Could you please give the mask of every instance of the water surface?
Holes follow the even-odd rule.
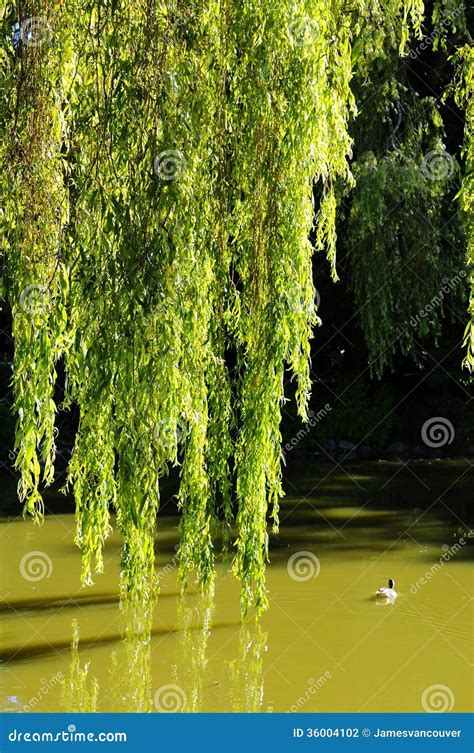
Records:
[[[250,618],[240,623],[238,582],[220,566],[214,598],[203,598],[192,584],[185,599],[179,596],[176,581],[177,518],[160,517],[157,539],[157,565],[162,593],[150,616],[120,610],[117,591],[121,543],[117,533],[106,544],[104,573],[91,588],[79,587],[80,555],[74,544],[74,518],[70,515],[48,516],[42,528],[11,517],[1,523],[3,562],[9,570],[2,584],[2,708],[9,711],[262,711],[417,712],[428,704],[460,712],[472,710],[472,536],[470,514],[473,472],[470,462],[386,463],[324,467],[309,459],[300,463],[287,480],[288,492],[281,509],[281,534],[272,537],[268,573],[270,609],[257,624]],[[393,605],[378,605],[371,595],[394,576],[399,597]],[[27,571],[33,551],[38,562]]]

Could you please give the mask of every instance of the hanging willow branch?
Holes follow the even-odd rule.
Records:
[[[455,57],[455,61],[457,65],[457,75],[455,81],[455,100],[459,107],[465,110],[465,127],[463,149],[463,155],[465,162],[465,169],[461,187],[458,196],[463,214],[467,246],[466,262],[470,285],[469,312],[469,320],[465,331],[463,344],[466,349],[466,356],[463,364],[470,372],[474,371],[474,47],[469,44],[460,49]]]
[[[20,499],[38,520],[42,513],[40,486],[53,482],[56,364],[62,359],[67,376],[65,405],[75,402],[80,408],[80,423],[67,478],[76,498],[77,542],[82,550],[82,580],[86,583],[103,568],[102,553],[113,509],[123,536],[122,590],[147,596],[154,588],[154,540],[160,481],[170,465],[180,463],[181,532],[180,567],[183,584],[193,569],[204,588],[213,582],[216,534],[221,526],[235,534],[234,572],[242,581],[242,608],[266,606],[265,572],[268,508],[277,528],[281,481],[280,415],[286,367],[295,379],[299,414],[304,421],[309,391],[309,342],[316,320],[309,234],[313,227],[313,185],[319,180],[322,198],[316,213],[316,246],[325,247],[335,275],[336,182],[351,180],[347,159],[352,147],[347,124],[356,111],[351,85],[354,66],[365,74],[383,50],[385,35],[407,41],[409,24],[419,29],[422,0],[385,0],[375,8],[369,0],[273,0],[270,4],[255,0],[63,0],[21,1],[4,22],[3,77],[10,93],[4,104],[2,127],[10,131],[2,153],[8,297],[13,312],[15,347],[14,380]]]

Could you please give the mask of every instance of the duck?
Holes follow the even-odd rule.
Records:
[[[380,588],[376,591],[376,598],[381,599],[392,602],[396,599],[398,595],[395,589],[395,582],[393,578],[389,578],[388,583],[388,588],[384,587]]]

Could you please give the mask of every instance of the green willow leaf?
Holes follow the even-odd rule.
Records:
[[[61,360],[66,374],[65,406],[77,404],[81,416],[67,478],[76,498],[77,542],[82,551],[82,581],[88,584],[103,567],[102,547],[111,530],[113,512],[123,537],[122,590],[145,598],[155,590],[154,549],[161,480],[174,464],[180,468],[180,576],[183,586],[193,570],[204,589],[212,588],[217,540],[235,541],[233,571],[242,583],[242,609],[266,607],[265,567],[268,551],[267,514],[278,527],[278,503],[282,495],[280,422],[286,368],[295,379],[299,414],[304,421],[310,388],[309,342],[317,320],[310,234],[315,229],[317,246],[325,249],[336,277],[336,185],[353,183],[348,164],[352,146],[349,124],[356,114],[353,75],[367,76],[388,45],[404,47],[411,27],[418,33],[423,7],[421,0],[354,1],[330,0],[167,0],[105,0],[29,0],[20,4],[20,18],[6,18],[3,34],[1,104],[2,130],[9,133],[1,147],[2,228],[8,257],[6,288],[12,310],[15,345],[14,380],[20,498],[35,517],[42,517],[41,486],[54,480],[56,367]],[[321,188],[321,206],[312,205],[315,184]]]

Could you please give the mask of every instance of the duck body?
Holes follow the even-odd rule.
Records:
[[[398,595],[395,589],[395,584],[394,580],[390,578],[388,582],[388,587],[378,589],[375,594],[377,599],[386,601],[390,602],[394,602]]]

